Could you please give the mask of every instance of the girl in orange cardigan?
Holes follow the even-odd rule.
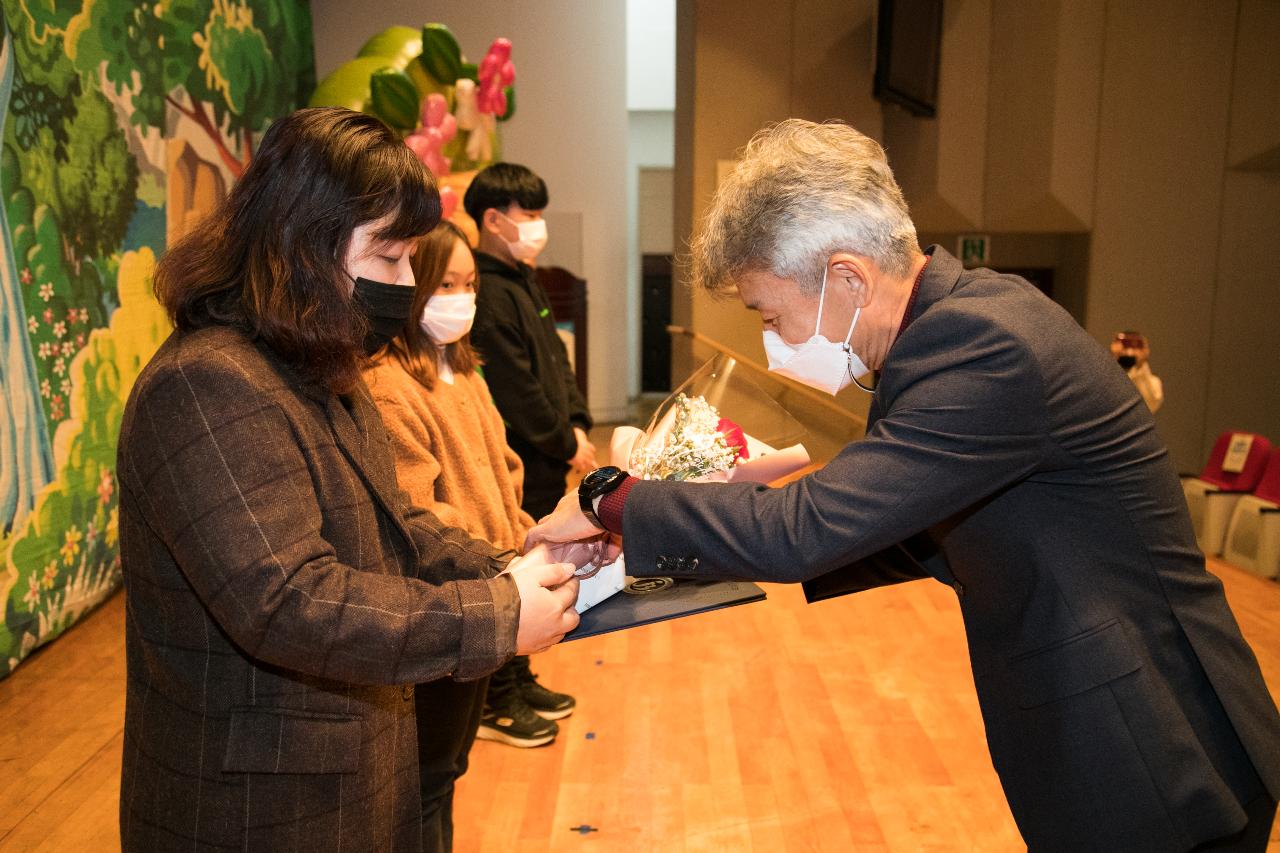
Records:
[[[476,268],[472,252],[461,232],[446,220],[418,242],[413,261],[416,285],[405,329],[375,352],[363,376],[384,421],[395,451],[400,483],[415,504],[435,513],[445,524],[456,526],[503,549],[519,550],[534,520],[520,508],[523,473],[521,459],[507,446],[503,421],[493,403],[468,336],[475,310]],[[444,679],[415,688],[426,849],[450,849],[453,785],[466,769],[468,752],[476,735],[523,748],[552,742],[559,730],[554,720],[572,714],[574,698],[542,688],[529,669],[528,657],[517,657],[488,679],[465,683]]]

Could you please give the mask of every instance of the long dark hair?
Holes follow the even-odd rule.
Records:
[[[366,322],[351,294],[351,282],[343,267],[353,230],[360,224],[386,219],[376,238],[403,241],[427,233],[440,219],[439,195],[430,174],[395,133],[376,118],[342,108],[300,109],[270,125],[250,166],[213,213],[166,253],[155,272],[155,294],[180,331],[215,325],[234,325],[268,346],[306,379],[341,394],[358,384]]]
[[[404,369],[428,390],[433,390],[438,377],[437,344],[419,323],[427,302],[440,286],[455,246],[460,242],[471,251],[464,233],[451,222],[444,220],[429,233],[418,240],[412,262],[416,283],[410,315],[403,330],[372,358],[376,361],[389,355],[394,356]],[[455,373],[473,372],[481,362],[469,340],[469,334],[445,346],[444,358]]]

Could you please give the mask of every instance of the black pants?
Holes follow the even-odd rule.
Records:
[[[1204,843],[1196,846],[1190,853],[1199,853],[1203,851],[1215,853],[1266,853],[1270,831],[1276,815],[1277,801],[1265,792],[1244,806],[1249,821],[1245,828],[1234,836]]]
[[[561,471],[549,475],[546,482],[530,484],[526,475],[524,488],[524,496],[521,508],[531,516],[536,521],[552,512],[566,492],[565,474]]]
[[[458,682],[447,678],[415,686],[415,695],[422,818],[423,853],[449,853],[452,849],[453,828],[452,809],[455,782],[467,771],[469,751],[475,739],[488,684],[488,678],[470,682]]]
[[[536,520],[550,513],[564,495],[564,473],[552,473],[551,477],[552,485],[530,495],[526,476],[525,491],[521,508]],[[529,656],[516,656],[491,675],[488,694],[494,701],[498,701],[516,687],[528,668]],[[558,486],[554,483],[558,476]]]

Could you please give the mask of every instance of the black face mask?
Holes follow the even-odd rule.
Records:
[[[1133,368],[1136,363],[1136,356],[1121,355],[1117,359],[1120,366],[1127,371]]]
[[[361,277],[354,279],[354,294],[357,304],[368,320],[369,330],[364,342],[365,354],[373,354],[402,332],[410,316],[415,293],[415,287],[380,282]]]

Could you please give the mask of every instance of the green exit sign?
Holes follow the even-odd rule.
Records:
[[[957,255],[965,267],[969,267],[987,265],[990,261],[990,235],[960,235],[958,239],[958,246]]]

